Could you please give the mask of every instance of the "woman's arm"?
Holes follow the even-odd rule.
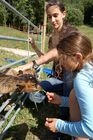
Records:
[[[29,38],[29,42],[36,53],[39,57],[43,55],[44,55],[44,53],[40,51],[41,50],[37,47],[33,38]]]
[[[55,48],[51,50],[36,60],[35,60],[38,65],[46,64],[54,60],[54,59],[58,58],[58,52],[56,48]]]
[[[40,57],[35,60],[37,65],[47,64],[48,63],[52,61],[56,58],[58,57],[58,52],[56,48],[55,48],[51,50],[50,51],[43,55],[40,56],[42,57]],[[18,67],[14,69],[17,73],[19,70],[24,70],[22,71],[29,69],[33,67],[33,62],[32,61],[24,65]]]

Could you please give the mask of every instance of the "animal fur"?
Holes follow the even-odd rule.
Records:
[[[39,85],[38,87],[38,82],[36,78],[31,74],[22,74],[18,76],[7,75],[3,73],[3,75],[1,72],[0,77],[0,94],[6,94],[12,92],[18,91],[19,92],[33,92],[41,89]]]

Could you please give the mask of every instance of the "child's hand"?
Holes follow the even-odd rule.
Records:
[[[61,103],[61,97],[55,93],[51,92],[47,92],[46,94],[48,99],[48,102],[55,104],[56,104],[60,105]]]
[[[57,119],[55,118],[46,118],[45,126],[50,130],[53,132],[57,132],[57,129],[55,127]]]

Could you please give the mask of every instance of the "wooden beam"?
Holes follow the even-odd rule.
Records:
[[[46,27],[47,19],[46,8],[47,2],[45,2],[44,9],[44,20],[43,27],[42,40],[42,50],[44,53],[45,49],[46,37]]]

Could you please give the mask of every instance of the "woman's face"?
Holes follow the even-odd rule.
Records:
[[[47,11],[48,18],[51,24],[54,29],[60,30],[63,24],[63,21],[66,15],[66,12],[65,11],[62,13],[59,8],[59,7],[55,5],[50,7],[49,7]]]

